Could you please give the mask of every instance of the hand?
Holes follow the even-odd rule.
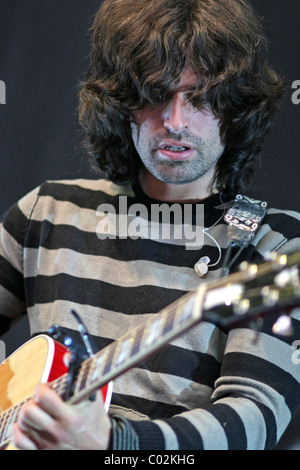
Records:
[[[46,384],[42,384],[37,387],[35,397],[31,399],[20,409],[18,421],[13,427],[13,436],[14,444],[17,448],[25,450],[71,450],[75,449],[90,450],[103,450],[107,449],[109,443],[111,427],[111,422],[104,408],[101,393],[97,392],[95,401],[85,401],[79,404],[71,405],[66,403]]]

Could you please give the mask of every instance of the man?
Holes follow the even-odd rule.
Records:
[[[1,318],[4,325],[27,309],[33,334],[46,331],[54,322],[70,330],[77,330],[69,311],[75,307],[85,321],[99,350],[150,318],[156,319],[155,313],[187,292],[195,290],[199,284],[219,277],[228,251],[228,229],[223,217],[236,194],[250,182],[265,135],[269,130],[284,91],[283,83],[266,61],[266,43],[259,24],[248,4],[242,0],[110,0],[104,2],[96,17],[90,68],[80,96],[80,120],[87,134],[87,148],[95,164],[108,176],[109,180],[48,182],[25,197],[4,216],[1,228]],[[299,331],[299,313],[295,312],[292,319],[294,335],[283,339],[273,334],[267,323],[253,342],[253,331],[245,327],[227,332],[208,319],[171,342],[159,352],[114,381],[114,390],[110,412],[106,414],[99,392],[95,400],[73,405],[67,404],[45,384],[37,388],[35,397],[22,407],[13,430],[14,444],[23,449],[272,449],[283,433],[298,405],[300,375],[292,360],[292,343]],[[296,248],[300,230],[298,214],[270,210],[254,238],[237,259],[233,270],[241,260],[261,261],[267,251],[289,252]],[[177,230],[187,220],[169,220],[170,234],[167,238],[142,229],[143,213],[136,226],[131,224],[133,214],[149,210],[157,203],[165,203],[167,208],[191,209],[188,226],[195,226],[198,207],[204,208],[203,243],[196,248],[189,245],[190,239],[176,236]],[[200,258],[205,258],[208,271],[201,280],[193,267]],[[122,196],[128,204],[128,219],[121,210]],[[166,221],[153,218],[162,230]]]

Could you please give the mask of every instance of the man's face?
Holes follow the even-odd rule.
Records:
[[[224,151],[224,146],[221,142],[218,120],[209,109],[198,110],[187,100],[191,93],[196,87],[197,79],[194,73],[186,67],[182,73],[180,82],[172,92],[170,100],[159,104],[155,107],[147,106],[135,114],[136,124],[132,124],[132,137],[137,151],[147,171],[158,180],[166,183],[180,184],[189,183],[197,180],[209,172],[213,178],[215,165]]]

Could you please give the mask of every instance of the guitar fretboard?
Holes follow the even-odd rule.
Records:
[[[69,402],[76,403],[89,396],[115,378],[144,359],[170,341],[200,321],[202,311],[201,309],[203,292],[199,288],[198,291],[188,293],[163,310],[148,321],[130,332],[119,340],[114,342],[82,363],[75,379],[74,393]],[[1,413],[0,428],[0,448],[4,446],[10,439],[12,424],[17,421],[19,411],[23,404],[31,397],[9,408]],[[67,385],[67,375],[66,373],[51,383],[51,387],[61,396],[64,396]]]
[[[0,449],[9,443],[11,438],[11,432],[12,426],[18,419],[19,410],[31,397],[28,398],[9,408],[2,412],[1,411],[0,428]],[[58,394],[62,395],[62,390],[65,390],[66,388],[67,375],[64,375],[54,381],[51,385],[52,389],[56,391]]]
[[[76,382],[73,397],[69,400],[72,404],[90,395],[97,389],[102,387],[112,380],[140,362],[173,339],[192,327],[192,325],[198,323],[202,315],[202,300],[203,292],[200,288],[198,291],[187,294],[163,310],[148,321],[130,332],[119,340],[114,342],[99,352],[93,357],[83,362],[80,369]]]

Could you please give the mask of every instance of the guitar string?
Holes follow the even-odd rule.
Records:
[[[160,330],[163,330],[163,334],[167,328],[169,332],[169,328],[173,326],[175,321],[178,316],[179,310],[181,302],[182,303],[186,304],[186,300],[181,299],[174,305],[165,312],[162,312],[161,317],[159,320],[160,325]],[[87,364],[80,374],[82,376],[82,380],[91,384],[98,379],[89,380],[89,376],[93,376],[97,366],[95,359],[91,363]],[[153,323],[153,319],[152,319],[145,323],[147,324],[141,326],[136,329],[134,337],[134,345],[137,343],[138,348],[142,344],[142,340],[147,330]],[[109,355],[111,359],[110,363],[106,363],[104,367],[102,367],[103,371],[108,367],[110,372],[112,365],[117,362],[118,357],[115,357],[117,352],[120,352],[120,347],[118,346],[131,336],[126,337],[121,339],[112,344],[117,344]],[[133,357],[132,353],[134,346],[129,350],[130,353],[120,364],[124,363],[129,358]],[[154,342],[150,341],[149,346]],[[195,294],[192,292],[188,294]],[[139,350],[135,353],[138,354]]]
[[[5,440],[7,439],[6,435],[8,431],[6,427],[12,424],[12,417],[16,417],[21,406],[32,397],[30,397],[15,405],[5,410],[0,413],[0,446],[3,442],[3,436],[5,436]],[[179,308],[180,301],[184,301],[187,297],[189,298],[196,293],[190,292],[184,296],[177,302],[170,306],[166,312],[162,312],[161,318],[165,315],[165,321],[170,323],[174,321]],[[53,389],[60,390],[62,387],[65,391],[65,386],[67,379],[67,374],[64,375],[56,379],[50,384]],[[83,370],[83,376],[86,381],[88,376],[93,368],[93,361],[85,361],[84,368],[86,368],[86,372]],[[265,275],[270,267],[271,262],[264,265],[260,266],[260,275]],[[135,331],[140,340],[143,336],[146,329],[139,328]],[[231,275],[231,281],[234,282],[236,276],[240,277],[240,273],[236,273]],[[259,277],[256,271],[256,278]],[[219,281],[217,279],[216,283],[217,285]],[[97,355],[98,360],[99,359],[100,355]],[[100,353],[104,354],[101,350]],[[142,334],[140,337],[140,332]],[[171,315],[175,315],[174,317]]]
[[[8,434],[10,430],[10,426],[16,421],[18,417],[18,413],[21,407],[28,401],[33,397],[28,397],[17,404],[10,407],[0,413],[1,420],[0,435],[0,446],[11,437]],[[66,377],[62,376],[53,381],[51,384],[51,388],[59,390],[61,387],[61,383],[66,382]]]
[[[0,435],[0,445],[2,442],[5,435],[5,440],[8,439],[6,435],[8,431],[7,427],[13,423],[13,418],[17,418],[18,412],[21,406],[27,402],[31,397],[30,397],[5,410],[0,413],[1,420]],[[181,303],[185,303],[186,297],[191,298],[194,294],[194,292],[189,292],[172,305],[166,308],[166,311],[161,313],[161,321],[164,321],[164,330],[172,326],[178,312],[179,306]],[[80,369],[78,377],[82,376],[83,380],[88,381],[88,377],[95,371],[95,360],[85,361],[82,369]],[[65,390],[67,379],[67,373],[51,382],[51,388],[52,388],[62,395]],[[150,320],[143,326],[137,328],[136,333],[134,337],[134,341],[140,343],[145,333],[146,328],[152,325],[152,321]],[[116,351],[118,341],[115,341],[116,346],[112,351],[111,364],[104,365],[111,367]],[[90,385],[93,381],[89,381]]]
[[[161,322],[163,322],[163,331],[173,326],[175,320],[178,316],[180,304],[186,304],[186,299],[190,300],[195,293],[193,290],[185,295],[168,307],[167,307],[165,311],[161,312]],[[30,397],[17,404],[1,412],[0,444],[5,440],[7,440],[8,427],[13,423],[13,419],[17,418],[19,409],[32,397]],[[83,362],[83,366],[78,375],[79,378],[81,372],[84,381],[88,381],[88,377],[95,371],[95,358]],[[51,387],[60,394],[62,395],[65,390],[67,379],[67,373],[50,382]],[[152,320],[149,320],[146,324],[139,327],[136,330],[134,338],[135,343],[138,342],[138,346],[140,346],[143,337],[147,328],[152,325]],[[111,367],[115,354],[115,350],[113,350],[113,354],[111,358],[111,363],[107,365]],[[104,355],[104,351],[100,351],[97,357],[99,360],[100,355]],[[116,350],[118,341],[111,344],[116,344],[115,348]],[[92,385],[93,380],[88,382]]]
[[[97,366],[95,356],[93,359],[85,361],[80,368],[76,382],[75,393],[82,391],[82,383],[90,385],[99,379],[99,376],[94,380],[88,377],[93,377]],[[168,307],[166,311],[161,314],[161,321],[164,329],[171,327],[176,319],[176,313],[178,317],[178,310],[181,303],[186,303],[185,299],[182,298],[171,307]],[[115,346],[110,351],[103,366],[102,367],[103,371],[108,367],[106,374],[111,370],[114,360],[119,344],[125,340],[121,338],[120,340],[115,342]],[[145,325],[137,328],[134,337],[134,342],[140,346],[143,337],[147,328],[152,325],[152,320],[149,320]],[[52,387],[59,392],[64,392],[67,380],[67,374],[65,374],[54,381]],[[97,356],[97,361],[101,357],[106,356],[102,349]],[[195,292],[189,292],[188,297],[192,296]],[[128,358],[127,356],[123,362],[125,362]],[[132,354],[128,356],[132,358]],[[108,362],[109,358],[111,362]],[[132,348],[130,352],[132,353]]]
[[[5,410],[0,413],[1,420],[0,421],[0,446],[3,442],[3,436],[6,441],[8,432],[7,426],[11,425],[13,420],[17,417],[19,410],[24,403],[30,399],[30,397]],[[165,320],[164,330],[167,324],[173,324],[176,317],[176,313],[178,314],[180,302],[186,303],[185,300],[195,294],[194,292],[190,292],[182,297],[172,305],[168,307],[166,311],[161,313],[161,320]],[[67,374],[64,375],[56,379],[51,383],[51,387],[59,391],[62,387],[64,391],[67,378]],[[84,380],[87,380],[89,374],[93,368],[93,361],[85,361],[84,365],[84,369],[82,373]],[[136,329],[136,337],[134,338],[142,339],[146,328],[141,328]],[[266,269],[270,266],[260,266],[260,274],[264,274]],[[232,282],[234,283],[235,275],[231,275]],[[148,326],[152,325],[151,324],[150,320]],[[258,274],[256,271],[256,278]],[[239,273],[236,274],[238,277]],[[216,281],[217,285],[218,281]]]
[[[10,437],[8,434],[10,427],[17,418],[20,409],[31,397],[29,397],[24,400],[0,413],[1,420],[0,435],[0,445]],[[190,292],[182,297],[171,306],[167,307],[166,311],[161,313],[160,321],[163,323],[162,328],[165,330],[173,326],[174,322],[178,316],[180,303],[186,304],[186,297],[191,298],[194,294],[194,292]],[[79,372],[77,380],[81,376],[82,378],[81,385],[83,381],[88,382],[89,375],[91,375],[95,370],[96,365],[95,358],[93,358],[84,362]],[[67,379],[67,373],[51,382],[50,387],[62,395],[65,390]],[[135,344],[137,341],[139,347],[147,329],[151,326],[152,322],[150,319],[145,325],[137,328],[135,334],[134,338]],[[111,362],[105,365],[104,368],[108,366],[110,371],[118,344],[116,340],[115,346],[112,350]],[[90,386],[94,381],[89,381]],[[100,351],[101,355],[105,353]],[[122,338],[118,341],[122,342]],[[99,358],[100,354],[96,357]]]

